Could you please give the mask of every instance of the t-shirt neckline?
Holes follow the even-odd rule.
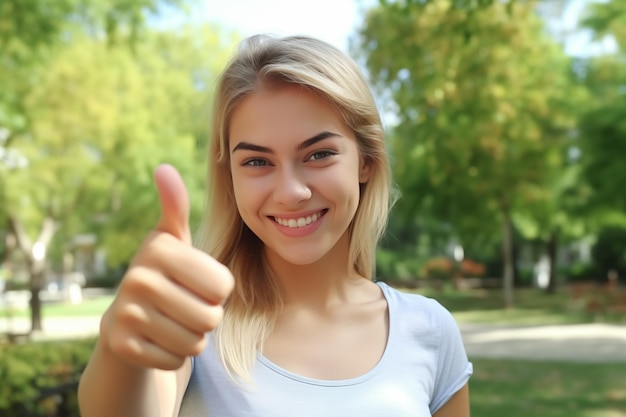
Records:
[[[291,380],[304,384],[331,387],[358,385],[375,377],[383,367],[384,363],[391,354],[390,352],[393,345],[395,330],[394,320],[395,318],[395,306],[390,300],[390,289],[387,284],[380,282],[376,282],[380,289],[387,303],[387,309],[389,317],[389,326],[387,340],[382,356],[373,368],[361,375],[352,378],[335,380],[328,380],[312,378],[300,375],[290,371],[274,363],[259,352],[257,354],[257,359],[259,364],[280,375]]]

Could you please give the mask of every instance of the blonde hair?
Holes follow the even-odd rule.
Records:
[[[207,207],[196,245],[229,267],[235,278],[235,288],[225,305],[225,316],[215,332],[217,353],[230,375],[248,380],[256,355],[272,328],[273,323],[282,306],[280,289],[263,255],[262,243],[243,222],[237,210],[231,177],[229,154],[229,125],[233,112],[242,99],[258,90],[264,81],[297,84],[315,92],[333,106],[346,124],[355,133],[362,158],[371,168],[371,179],[361,186],[361,199],[351,226],[349,260],[359,274],[371,279],[373,273],[376,245],[385,228],[390,205],[391,177],[380,116],[368,84],[354,61],[335,47],[317,39],[301,36],[278,38],[258,34],[244,41],[221,75],[216,90],[210,140],[208,150],[208,188]]]

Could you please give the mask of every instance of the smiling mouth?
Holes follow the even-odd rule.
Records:
[[[311,215],[297,218],[293,218],[285,219],[273,216],[271,217],[274,221],[282,226],[292,228],[302,228],[307,226],[313,223],[327,213],[328,209],[324,209],[320,211]]]

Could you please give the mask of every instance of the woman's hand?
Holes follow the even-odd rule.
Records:
[[[189,225],[189,198],[185,185],[175,168],[162,164],[155,173],[155,181],[159,192],[161,208],[161,217],[155,229],[150,232],[133,259],[120,285],[117,296],[104,315],[101,323],[100,337],[104,347],[117,356],[135,366],[172,370],[180,368],[186,358],[201,353],[206,345],[206,334],[217,326],[223,315],[223,304],[233,289],[234,279],[229,269],[210,256],[192,246]]]

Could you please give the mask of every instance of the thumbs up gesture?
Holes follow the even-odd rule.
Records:
[[[114,354],[135,366],[171,370],[178,369],[187,357],[199,354],[206,347],[206,334],[217,326],[223,315],[223,304],[233,289],[234,279],[229,269],[210,256],[192,246],[189,225],[189,196],[183,181],[174,167],[162,164],[155,172],[155,180],[160,198],[161,216],[156,226],[148,235],[133,259],[120,285],[117,296],[102,318],[100,333],[101,341]]]

